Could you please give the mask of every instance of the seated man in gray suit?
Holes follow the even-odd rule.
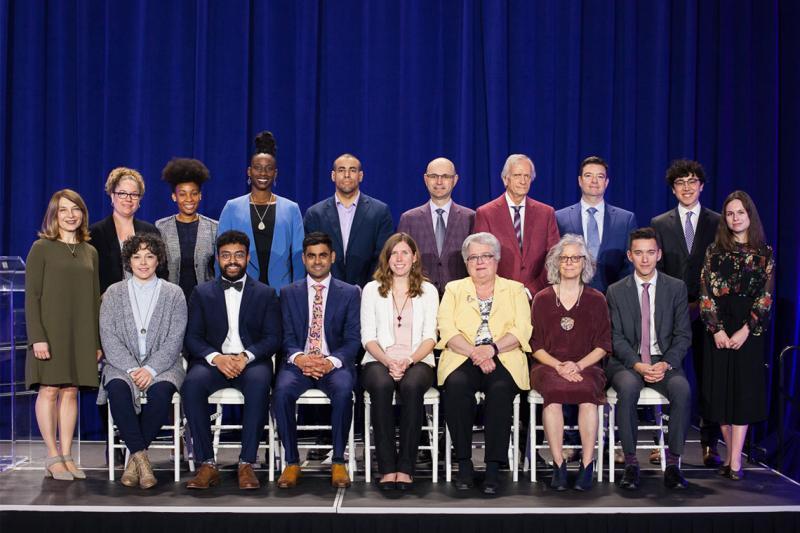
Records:
[[[459,178],[454,165],[448,158],[440,157],[431,161],[427,167],[424,180],[431,199],[421,206],[409,210],[402,214],[397,231],[409,234],[418,245],[424,273],[436,287],[441,297],[448,282],[466,277],[467,273],[464,261],[461,254],[461,247],[464,241],[472,232],[476,211],[456,204],[452,199],[452,192]]]
[[[656,265],[663,255],[653,228],[641,228],[633,231],[630,236],[627,255],[634,267],[634,273],[608,287],[607,297],[612,323],[613,356],[609,360],[606,370],[609,382],[618,394],[616,417],[625,458],[625,469],[620,485],[624,489],[634,490],[639,488],[639,467],[636,455],[637,427],[637,405],[641,389],[646,385],[666,396],[670,403],[670,416],[668,426],[668,447],[664,483],[668,488],[681,489],[689,486],[678,467],[690,421],[691,389],[682,368],[682,362],[691,343],[691,329],[688,311],[687,289],[684,282],[657,271]]]

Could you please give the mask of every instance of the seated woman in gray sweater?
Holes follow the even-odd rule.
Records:
[[[112,415],[131,456],[121,479],[122,485],[146,489],[157,484],[146,451],[167,418],[173,395],[181,385],[186,374],[181,361],[181,351],[187,319],[187,308],[183,292],[179,286],[156,277],[156,270],[166,262],[165,245],[158,235],[145,233],[134,235],[124,242],[121,255],[124,268],[133,275],[130,279],[112,284],[104,294],[100,310],[100,335],[105,358],[97,404],[109,402]]]

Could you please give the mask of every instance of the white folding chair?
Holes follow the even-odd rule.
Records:
[[[223,430],[242,430],[242,424],[223,424],[223,409],[225,405],[244,405],[244,395],[238,390],[232,387],[219,390],[209,396],[208,403],[216,406],[215,413],[210,417],[213,423],[212,428],[214,458],[217,459],[219,449],[237,449],[241,447],[240,443],[222,442],[220,437]],[[276,455],[274,422],[268,413],[267,423],[264,428],[267,434],[266,441],[259,444],[259,450],[267,449],[268,475],[269,482],[274,481]],[[189,460],[190,470],[194,472],[194,458]]]
[[[419,449],[431,451],[432,461],[432,483],[438,483],[438,439],[439,417],[440,393],[436,388],[432,387],[424,394],[423,404],[426,406],[432,406],[432,420],[429,420],[426,414],[426,421],[422,427],[422,431],[429,431],[430,445],[420,445]],[[364,396],[365,413],[364,430],[365,478],[368,484],[371,480],[371,450],[375,447],[371,443],[371,399],[369,393],[365,391]],[[392,404],[397,406],[398,402],[398,397],[396,392],[393,397]]]
[[[544,398],[536,391],[532,389],[528,395],[528,400],[530,412],[529,440],[530,444],[530,482],[537,482],[536,455],[538,449],[549,449],[546,438],[539,444],[537,437],[537,430],[544,430],[543,425],[538,424],[536,413],[536,405],[544,405]],[[604,419],[604,405],[597,405],[598,417],[597,440],[595,447],[597,450],[597,470],[598,482],[603,482],[604,454],[603,423]],[[562,448],[567,449],[578,449],[583,447],[580,443],[573,445],[563,445]],[[580,428],[576,425],[571,426],[564,426],[564,429],[575,430]]]
[[[168,430],[172,431],[172,438],[171,442],[161,442],[154,440],[149,447],[151,449],[167,449],[172,450],[174,466],[174,482],[180,482],[180,474],[181,428],[180,394],[174,393],[171,401],[173,408],[173,417],[172,424],[162,426],[162,430]],[[109,401],[107,406],[108,412],[108,423],[107,428],[108,472],[110,481],[114,481],[115,477],[115,449],[124,449],[126,453],[125,458],[125,466],[129,460],[129,451],[121,438],[119,443],[115,443],[114,440],[116,427],[114,423]],[[141,399],[141,404],[147,404],[146,396]]]
[[[304,392],[297,400],[295,416],[297,416],[297,410],[302,405],[331,405],[330,400],[324,392],[315,388],[311,388]],[[356,470],[355,449],[354,424],[352,417],[349,431],[347,448],[348,458],[348,469],[350,473],[351,479],[354,479]],[[328,424],[324,425],[296,425],[297,431],[332,430],[332,425]],[[298,449],[332,449],[332,444],[321,444],[311,443],[307,444],[298,442]],[[282,441],[280,444],[280,455],[281,469],[285,461],[285,452]]]
[[[520,395],[518,394],[514,397],[513,404],[513,413],[511,442],[509,448],[509,464],[512,474],[512,481],[518,482],[519,435],[519,419]],[[452,444],[449,429],[445,426],[446,443],[444,452],[445,454],[446,481],[451,483],[452,475]],[[475,398],[478,405],[484,401],[485,395],[481,392],[476,392]],[[480,448],[483,443],[475,443],[473,440],[472,448]],[[477,426],[473,426],[473,431],[482,429]]]
[[[655,425],[638,425],[639,430],[658,430],[658,442],[656,446],[660,450],[661,470],[664,471],[666,467],[665,448],[665,442],[664,435],[666,428],[663,423],[664,416],[661,411],[661,406],[670,404],[668,399],[653,388],[645,386],[641,390],[637,406],[655,406]],[[617,447],[615,434],[616,430],[615,412],[618,399],[616,391],[610,387],[607,392],[607,400],[609,405],[608,440],[609,480],[612,484],[615,479],[615,471],[614,454]],[[638,441],[635,449],[652,448],[652,441]]]

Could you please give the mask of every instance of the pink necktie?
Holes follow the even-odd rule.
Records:
[[[651,364],[651,355],[650,351],[651,347],[650,330],[650,300],[649,289],[650,283],[642,283],[641,310],[641,342],[640,353],[642,362],[646,364]]]
[[[315,293],[312,310],[312,318],[308,336],[308,354],[321,355],[321,335],[323,323],[323,301],[322,292],[325,286],[321,284],[314,285]]]

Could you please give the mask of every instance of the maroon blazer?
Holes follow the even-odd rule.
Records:
[[[453,202],[447,220],[446,232],[441,257],[437,252],[433,222],[430,209],[430,201],[423,205],[407,211],[401,215],[397,231],[408,233],[414,239],[418,246],[424,273],[437,288],[441,297],[444,291],[445,285],[450,281],[466,277],[467,273],[461,253],[461,247],[465,238],[471,234],[476,212]]]
[[[550,248],[557,243],[560,237],[554,209],[550,206],[530,198],[526,200],[522,251],[518,245],[505,193],[498,198],[478,208],[473,232],[491,232],[501,243],[501,258],[498,268],[497,275],[523,283],[532,297],[540,290],[547,286],[545,264],[546,255]]]

